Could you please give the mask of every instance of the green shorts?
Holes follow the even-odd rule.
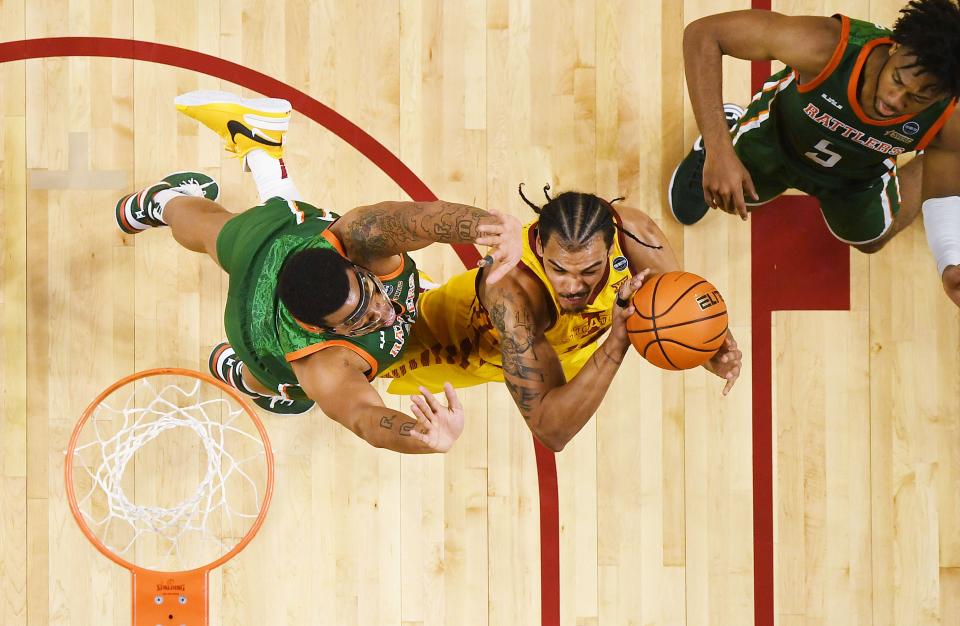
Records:
[[[315,237],[329,227],[332,214],[300,201],[292,207],[288,201],[281,198],[271,198],[262,205],[250,209],[229,220],[223,227],[217,238],[217,253],[221,266],[230,276],[227,300],[225,305],[224,322],[227,339],[244,365],[246,373],[250,373],[267,388],[295,399],[307,398],[299,388],[296,378],[280,350],[257,350],[254,346],[264,344],[262,337],[259,342],[254,341],[254,320],[265,315],[275,315],[275,310],[259,311],[255,305],[254,293],[262,271],[279,271],[280,268],[265,270],[264,263],[271,247],[280,236],[291,235],[306,239]]]
[[[735,152],[750,174],[759,198],[759,202],[747,203],[752,206],[766,203],[792,187],[815,197],[819,202],[822,214],[832,234],[838,239],[849,244],[864,244],[877,240],[889,230],[901,204],[895,165],[879,178],[866,181],[854,181],[843,179],[830,179],[811,171],[785,153],[771,117],[740,134],[738,125],[732,130]],[[749,111],[740,121],[748,119]]]

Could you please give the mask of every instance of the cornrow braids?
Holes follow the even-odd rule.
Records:
[[[595,235],[601,234],[607,248],[612,245],[614,234],[617,228],[611,203],[624,199],[621,197],[609,202],[593,194],[570,191],[566,191],[552,198],[549,193],[550,185],[546,184],[542,189],[548,202],[542,206],[538,206],[527,198],[523,192],[523,182],[518,187],[519,196],[540,216],[539,225],[539,234],[542,245],[546,245],[552,234],[556,233],[563,248],[569,250],[577,250],[586,246]],[[625,229],[621,229],[623,233],[640,244],[653,249],[660,249],[663,247],[645,243]]]
[[[922,73],[931,74],[943,91],[955,98],[960,96],[960,8],[956,0],[912,0],[900,11],[900,15],[894,25],[892,37],[893,41],[901,45],[916,57],[916,65]]]

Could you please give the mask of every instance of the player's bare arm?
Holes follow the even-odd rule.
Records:
[[[521,224],[516,217],[496,211],[488,211],[472,206],[442,201],[422,202],[389,201],[355,208],[330,228],[344,243],[349,257],[377,273],[387,274],[399,265],[399,254],[423,248],[432,243],[471,243],[492,248],[488,255],[493,264],[487,280],[493,284],[517,264],[522,253]]]
[[[331,347],[292,363],[293,369],[303,389],[317,404],[326,415],[338,422],[375,447],[384,448],[403,453],[431,453],[448,451],[463,430],[464,414],[456,393],[449,384],[445,388],[447,407],[440,403],[430,394],[424,391],[423,396],[413,396],[413,412],[416,417],[386,407],[376,390],[368,382],[364,372],[370,366],[359,356],[350,350],[338,347]]]
[[[748,214],[744,196],[758,199],[750,175],[735,154],[723,112],[722,89],[722,59],[724,55],[746,60],[778,60],[799,71],[801,81],[811,80],[827,65],[840,39],[841,23],[833,18],[806,16],[794,17],[764,10],[747,10],[717,14],[694,21],[685,28],[683,43],[685,75],[692,106],[704,143],[707,155],[703,173],[704,199],[708,205],[731,213],[736,212],[745,220]]]
[[[950,299],[960,308],[960,173],[960,115],[956,111],[924,153],[921,192],[927,238],[941,274],[943,288]]]
[[[481,297],[500,336],[503,371],[505,383],[527,424],[537,439],[553,451],[559,451],[581,430],[598,408],[630,345],[625,330],[625,319],[618,322],[622,332],[606,340],[573,379],[566,381],[559,358],[545,336],[545,330],[549,322],[546,295],[541,285],[515,271],[498,285],[484,288]],[[621,286],[627,296],[642,284],[643,275]]]
[[[643,244],[628,237],[624,238],[624,252],[630,261],[632,268],[649,268],[653,274],[682,270],[675,253],[660,228],[646,213],[638,209],[619,205],[617,211],[621,218],[623,227],[639,239]],[[732,333],[728,331],[727,337],[722,347],[703,367],[726,381],[722,391],[722,395],[727,395],[739,377],[742,363],[742,354]]]

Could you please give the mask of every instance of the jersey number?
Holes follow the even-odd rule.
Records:
[[[827,168],[835,166],[842,157],[829,149],[830,143],[827,139],[823,139],[814,147],[815,151],[807,152],[803,155],[822,166]]]

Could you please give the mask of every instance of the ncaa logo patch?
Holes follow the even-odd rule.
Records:
[[[625,270],[628,266],[628,260],[623,256],[617,256],[613,261],[613,268],[617,271],[621,271]]]
[[[384,289],[388,298],[392,298],[394,290],[394,285],[392,284],[384,284]]]
[[[903,125],[902,130],[906,133],[910,135],[915,135],[920,131],[920,127],[918,123],[913,121],[909,121]]]

